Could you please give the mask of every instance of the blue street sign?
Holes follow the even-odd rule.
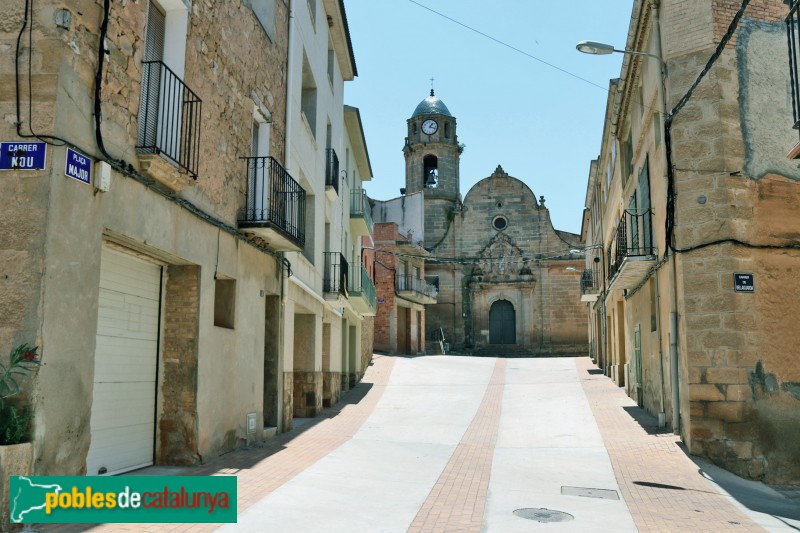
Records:
[[[748,273],[734,273],[734,284],[735,292],[754,292],[754,274]]]
[[[42,142],[2,142],[0,145],[0,170],[41,170],[45,168],[46,156],[46,143]]]
[[[91,159],[69,148],[68,147],[65,168],[65,175],[87,184],[90,184],[91,164]]]

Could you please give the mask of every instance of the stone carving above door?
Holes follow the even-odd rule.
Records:
[[[527,259],[523,257],[522,251],[509,236],[503,233],[497,233],[480,253],[480,259],[473,273],[476,277],[475,281],[531,281],[533,277]]]

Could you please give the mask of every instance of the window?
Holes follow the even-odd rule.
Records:
[[[334,71],[335,53],[333,49],[329,47],[328,54],[328,62],[327,69],[328,79],[332,89],[333,88],[334,78]]]
[[[159,154],[189,172],[193,177],[197,177],[198,149],[202,101],[184,83],[182,79],[184,73],[188,11],[182,0],[162,0],[157,3],[151,0],[147,3],[147,21],[144,42],[138,127],[137,149],[140,153]]]
[[[503,216],[496,216],[492,222],[493,227],[498,231],[504,230],[508,225],[507,219]]]
[[[660,120],[660,114],[657,110],[653,114],[652,122],[655,141],[655,146],[657,150],[661,144],[661,139],[662,134]]]
[[[234,329],[236,292],[236,280],[228,279],[215,279],[215,286],[214,315],[214,326],[230,329]]]
[[[616,142],[616,138],[612,137],[611,148],[611,163],[612,167],[615,164],[616,160],[617,151]]]
[[[450,136],[450,126],[449,122],[445,122],[444,127],[444,134],[446,138],[449,138]]]
[[[423,166],[424,170],[423,175],[423,186],[426,188],[438,188],[438,160],[436,156],[428,155],[423,158]]]
[[[317,98],[317,88],[308,60],[304,52],[303,59],[302,81],[301,102],[301,113],[305,120],[310,130],[313,137],[316,138],[316,120]]]
[[[317,0],[307,0],[308,8],[311,21],[312,22],[312,26],[314,26],[316,22],[316,18],[317,10],[316,12],[317,4]]]
[[[270,149],[270,136],[271,116],[268,111],[264,110],[257,103],[254,108],[253,116],[252,135],[251,157],[264,157],[269,155]]]
[[[274,42],[275,26],[275,0],[244,0],[244,4],[250,7],[270,40]]]
[[[427,284],[435,288],[437,293],[439,292],[440,288],[439,275],[434,275],[436,276],[425,276],[425,280]]]
[[[657,315],[656,317],[657,309],[657,304],[655,285],[655,279],[651,278],[649,281],[650,310],[651,324],[651,332],[655,332],[657,329]]]
[[[625,160],[625,166],[623,170],[623,185],[627,184],[628,179],[633,173],[633,165],[634,153],[632,141],[632,136],[630,130],[626,142],[624,146],[626,159]]]

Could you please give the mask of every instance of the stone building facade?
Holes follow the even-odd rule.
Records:
[[[35,12],[25,13],[27,2],[12,0],[0,29],[0,75],[0,141],[14,141],[14,169],[0,171],[0,191],[7,202],[0,214],[0,353],[26,341],[40,347],[43,363],[28,394],[34,408],[32,473],[39,475],[114,474],[149,464],[194,464],[290,427],[294,416],[312,416],[361,377],[364,362],[360,323],[376,311],[360,275],[361,236],[371,233],[371,218],[361,183],[372,176],[358,109],[343,105],[343,85],[357,74],[342,2],[323,0],[298,1],[291,16],[286,2],[160,0],[113,2],[106,14],[102,2],[83,2],[77,7],[41,0]],[[65,176],[76,159],[89,161],[89,182]],[[26,168],[27,157],[46,146],[29,147],[42,140],[48,143],[41,167]],[[325,266],[328,250],[345,259],[345,271],[332,272]],[[333,151],[343,155],[337,167],[329,163]],[[31,31],[32,48],[17,35]],[[316,80],[319,91],[309,89],[309,80]]]
[[[569,251],[581,247],[580,235],[554,230],[543,197],[538,199],[522,181],[510,176],[499,166],[492,175],[474,185],[461,201],[459,160],[463,147],[458,141],[456,120],[442,101],[432,93],[420,103],[407,122],[408,129],[405,147],[406,195],[423,194],[424,246],[432,255],[426,259],[426,277],[438,290],[437,302],[426,305],[426,338],[435,340],[443,337],[453,350],[479,354],[570,355],[586,353],[585,308],[579,304],[574,272],[582,263],[578,255]]]
[[[720,45],[741,3],[722,0],[696,2],[636,0],[625,49],[651,54],[656,57],[625,55],[620,79],[611,81],[600,158],[592,164],[587,191],[584,232],[587,242],[583,291],[590,313],[589,330],[593,355],[608,374],[647,410],[680,432],[691,453],[703,456],[740,475],[775,483],[796,483],[800,477],[799,335],[793,319],[800,283],[794,273],[800,266],[797,207],[800,201],[800,172],[786,155],[798,141],[793,126],[790,68],[786,59],[787,4],[776,0],[750,1],[726,45]],[[694,84],[719,46],[719,53],[700,82]],[[660,56],[665,64],[663,84]]]

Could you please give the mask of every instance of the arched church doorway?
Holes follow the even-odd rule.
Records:
[[[498,300],[492,304],[489,314],[489,344],[516,344],[515,310],[512,304],[506,300]]]

